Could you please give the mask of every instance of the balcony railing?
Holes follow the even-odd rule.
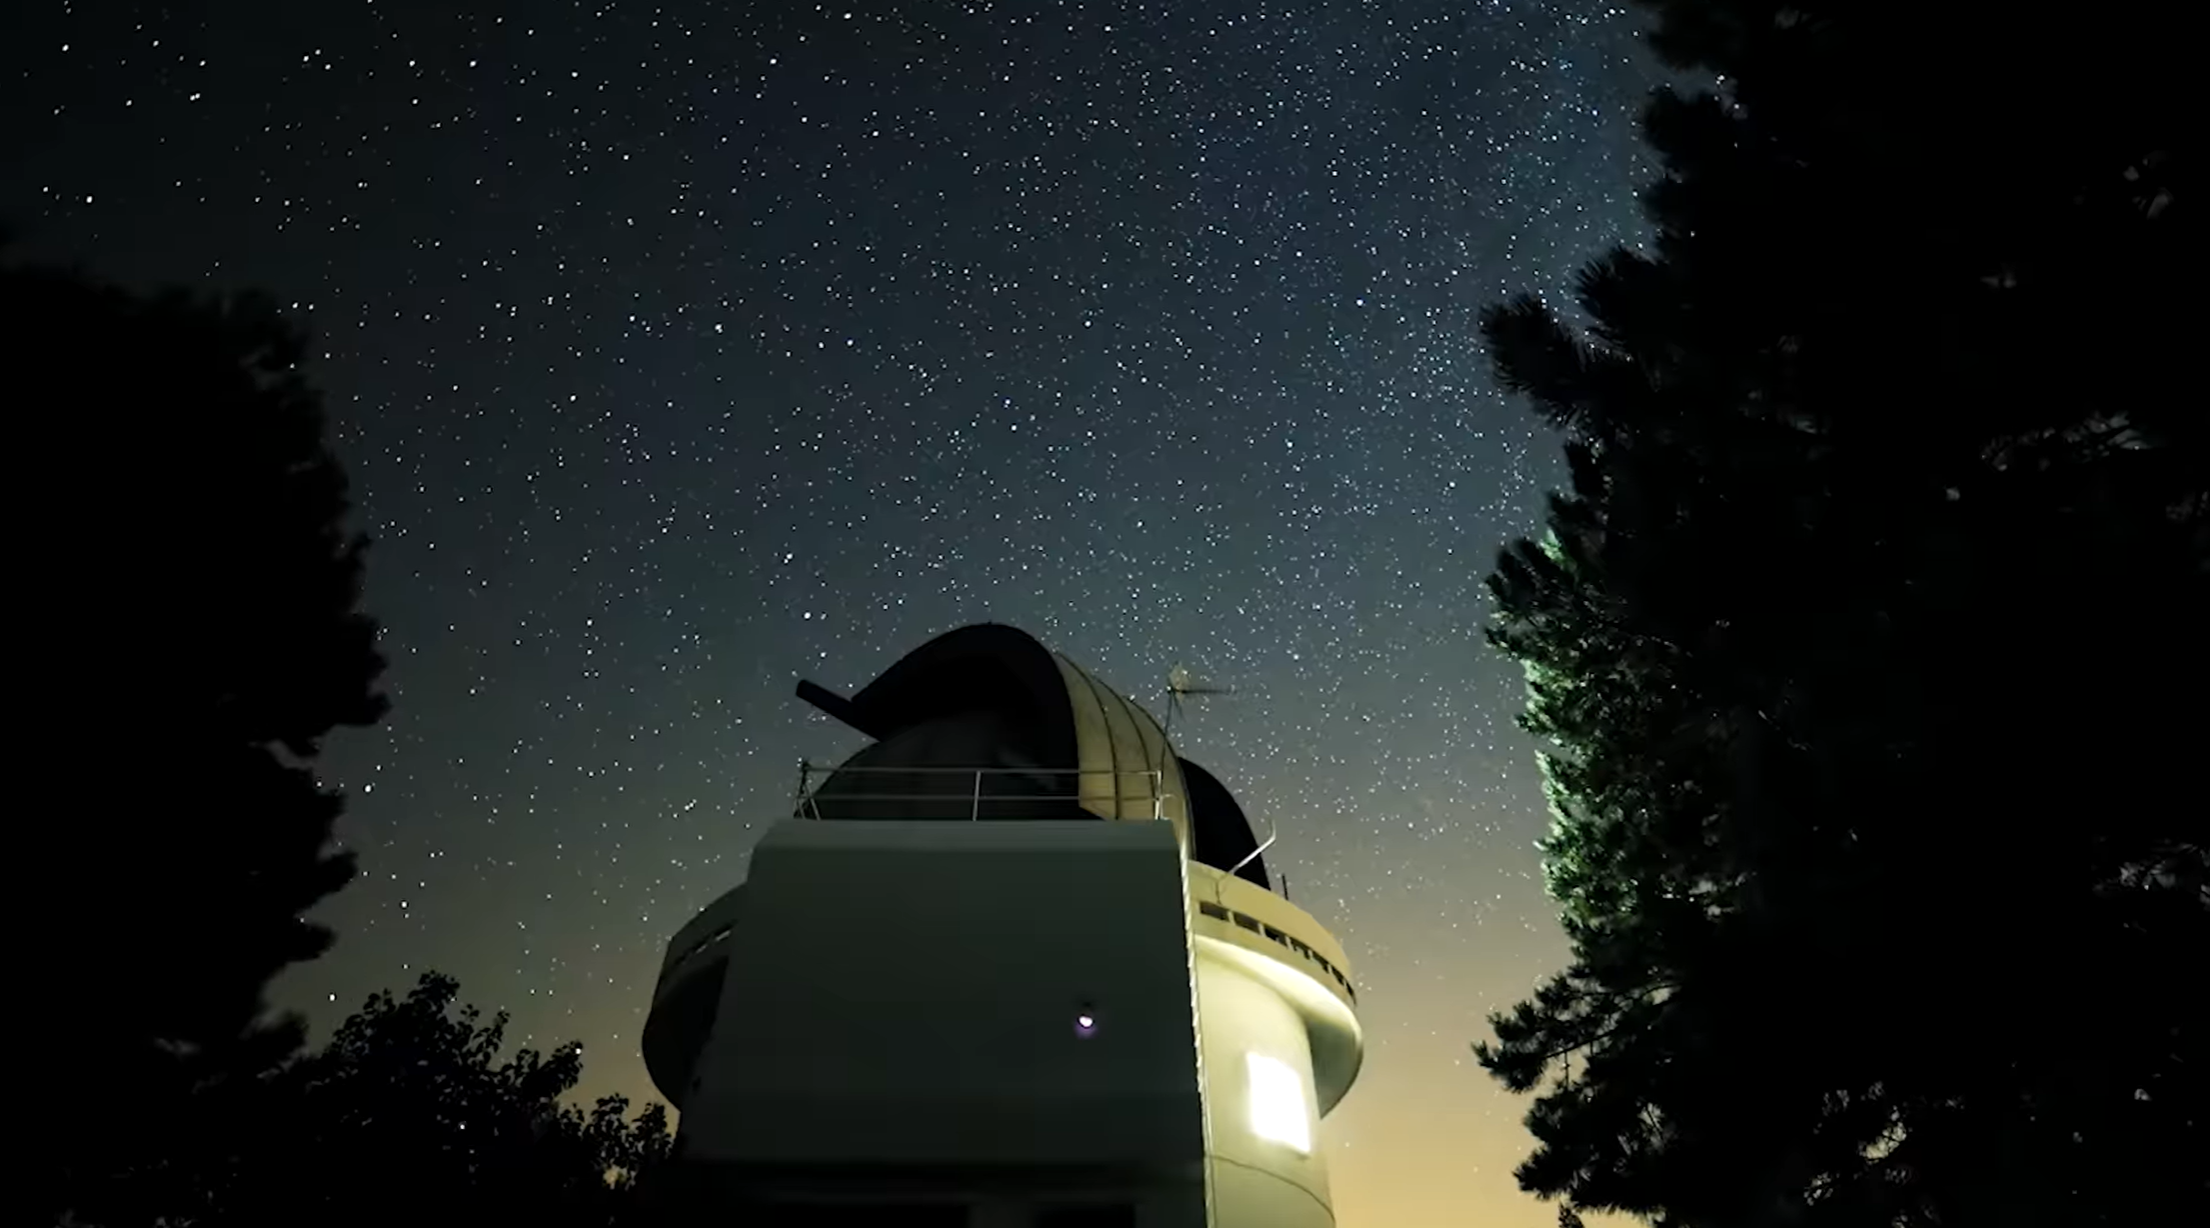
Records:
[[[1148,807],[1153,820],[1165,819],[1164,772],[1153,769],[1056,769],[1052,768],[866,765],[829,766],[802,759],[794,817],[818,820],[823,818],[821,790],[833,780],[883,780],[880,790],[834,788],[825,799],[832,808],[848,803],[942,807],[950,803],[964,803],[969,820],[980,821],[996,803],[1040,803],[1099,804],[1124,812],[1131,803]],[[942,778],[948,787],[940,789],[898,788],[914,777]],[[1029,787],[1008,791],[1003,787],[1011,780],[1030,786],[1045,782],[1044,790]],[[1084,788],[1099,777],[1109,782],[1103,788]]]
[[[933,790],[886,788],[875,791],[836,789],[827,798],[832,807],[854,802],[888,806],[917,804],[937,811],[963,802],[969,822],[984,820],[986,807],[999,803],[1031,805],[1039,803],[1098,804],[1123,812],[1130,801],[1148,806],[1152,820],[1163,820],[1169,793],[1164,790],[1164,772],[1153,769],[1055,769],[1035,767],[991,767],[856,765],[831,766],[802,759],[793,817],[821,821],[820,788],[834,778],[930,777],[965,786]],[[990,784],[1014,777],[1030,784],[1040,780],[1067,782],[1074,792],[993,789]],[[1273,847],[1279,836],[1278,825],[1270,821],[1266,837],[1226,871],[1232,875]],[[1273,868],[1269,890],[1289,900],[1288,879]],[[1111,780],[1110,791],[1083,791],[1085,780],[1101,777]],[[1122,789],[1124,781],[1140,781],[1140,788]],[[936,818],[957,819],[957,814],[934,814]]]

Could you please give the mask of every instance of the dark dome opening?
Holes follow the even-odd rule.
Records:
[[[973,709],[931,718],[898,731],[856,753],[827,778],[812,795],[815,816],[830,820],[1067,819],[1091,817],[1076,804],[1074,778],[1047,772],[1030,723],[1001,712]]]
[[[804,682],[799,696],[877,741],[846,760],[812,795],[818,818],[843,820],[1050,819],[1093,817],[1077,804],[1077,745],[1067,686],[1054,657],[1035,638],[1006,625],[978,624],[942,635],[903,657],[848,700]]]
[[[1187,792],[1186,805],[1190,820],[1193,860],[1217,869],[1229,870],[1244,862],[1235,875],[1270,890],[1271,886],[1263,856],[1251,856],[1259,848],[1250,824],[1236,799],[1220,780],[1200,765],[1185,758],[1178,760]]]

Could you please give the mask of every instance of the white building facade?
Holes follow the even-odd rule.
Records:
[[[955,631],[914,652],[849,700],[805,685],[800,694],[876,740],[835,770],[803,772],[798,812],[761,838],[744,881],[701,912],[671,940],[644,1036],[645,1059],[659,1089],[682,1113],[672,1200],[684,1221],[931,1228],[1328,1228],[1334,1223],[1319,1124],[1355,1080],[1363,1051],[1352,979],[1341,947],[1319,922],[1274,890],[1250,826],[1220,781],[1176,754],[1150,715],[1016,630],[988,625]]]

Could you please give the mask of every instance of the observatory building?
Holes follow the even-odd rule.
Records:
[[[1274,887],[1253,828],[1222,781],[1176,753],[1153,716],[1021,631],[987,624],[950,632],[913,651],[850,698],[801,682],[799,696],[873,741],[834,769],[801,766],[796,811],[759,840],[746,878],[689,921],[669,944],[642,1039],[651,1078],[682,1114],[669,1196],[687,1222],[904,1228],[1327,1228],[1335,1222],[1317,1130],[1357,1077],[1363,1052],[1353,981],[1337,939]]]

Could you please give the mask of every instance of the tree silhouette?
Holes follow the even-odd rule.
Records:
[[[671,1143],[665,1107],[654,1103],[632,1119],[624,1097],[603,1097],[589,1112],[561,1103],[582,1072],[581,1048],[571,1043],[548,1054],[525,1048],[505,1058],[505,1013],[486,1021],[474,1007],[456,1008],[457,981],[428,972],[405,998],[376,993],[336,1031],[327,1046],[260,1080],[231,1089],[213,1143],[188,1161],[201,1181],[198,1223],[243,1228],[307,1223],[332,1226],[430,1222],[522,1223],[581,1228],[641,1222],[640,1185],[668,1155]]]
[[[1579,279],[1584,334],[1529,297],[1489,310],[1483,323],[1500,379],[1566,432],[1571,489],[1553,500],[1545,539],[1514,544],[1493,573],[1492,643],[1524,664],[1556,822],[1544,850],[1574,958],[1495,1024],[1481,1062],[1511,1090],[1536,1093],[1524,1187],[1677,1225],[2064,1225],[2167,1220],[2202,1200],[2209,1056],[2187,969],[2210,966],[2210,812],[2184,774],[2204,736],[2210,653],[2210,419],[2186,388],[2184,313],[2161,309],[2197,227],[2183,185],[2181,34],[2169,13],[2133,2],[2071,22],[1978,2],[1922,8],[1662,0],[1652,43],[1677,66],[1711,75],[1710,92],[1656,97],[1644,125],[1666,171],[1645,197],[1655,248],[1610,253]]]
[[[301,915],[352,876],[352,857],[329,849],[341,801],[306,768],[328,730],[380,718],[374,624],[358,611],[362,540],[345,532],[346,482],[326,447],[320,399],[300,374],[305,339],[263,298],[132,294],[71,272],[0,261],[0,345],[9,384],[18,556],[27,567],[16,670],[30,716],[21,760],[56,788],[29,841],[40,908],[28,979],[52,1006],[28,1014],[34,1099],[54,1116],[21,1165],[41,1214],[68,1207],[118,1223],[160,1201],[151,1183],[201,1090],[279,1061],[298,1045],[297,1025],[264,1020],[264,987],[283,966],[319,955],[331,936]]]

